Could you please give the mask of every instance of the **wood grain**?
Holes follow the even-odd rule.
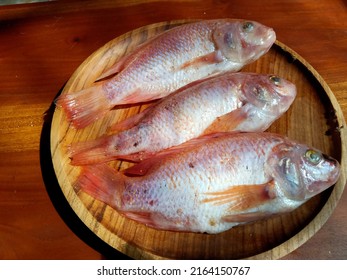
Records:
[[[100,0],[76,0],[72,1],[53,1],[37,4],[0,6],[0,70],[1,74],[0,95],[0,208],[0,259],[124,259],[129,257],[115,250],[89,230],[70,207],[58,184],[51,161],[50,144],[51,106],[57,94],[78,66],[93,52],[114,38],[129,31],[152,23],[182,19],[244,18],[257,21],[274,28],[278,39],[297,52],[316,69],[332,91],[346,119],[347,115],[347,6],[345,0],[297,0],[289,1],[267,0],[235,0],[231,1],[217,0],[122,1]],[[347,192],[344,191],[336,207],[323,227],[312,230],[310,239],[283,259],[347,259]],[[347,128],[341,128],[342,133]]]
[[[65,147],[72,142],[94,139],[106,133],[109,126],[143,110],[146,106],[131,106],[111,111],[105,118],[82,130],[74,130],[66,120],[63,112],[58,107],[54,113],[51,130],[51,148],[54,167],[59,183],[68,202],[87,227],[108,244],[117,250],[133,258],[148,259],[159,259],[163,258],[176,259],[238,259],[242,258],[263,259],[276,259],[284,256],[299,247],[317,232],[329,217],[339,200],[346,182],[345,168],[338,182],[334,187],[315,197],[293,212],[243,226],[236,227],[226,232],[216,235],[172,232],[155,230],[120,216],[115,210],[83,193],[76,193],[73,185],[81,169],[69,165],[69,159]],[[313,67],[298,54],[282,43],[277,41],[268,54],[241,71],[276,74],[295,83],[298,90],[298,95],[290,110],[270,127],[269,131],[286,135],[291,138],[315,147],[336,158],[345,166],[346,162],[346,153],[345,149],[346,137],[344,130],[340,130],[345,124],[342,111],[333,94],[326,83]],[[130,52],[139,44],[155,35],[184,22],[173,21],[149,25],[127,33],[111,41],[91,54],[78,68],[69,80],[62,93],[73,92],[89,86],[108,68],[124,55]],[[121,170],[129,166],[127,162],[115,161],[113,165]]]

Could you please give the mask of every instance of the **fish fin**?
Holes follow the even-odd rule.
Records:
[[[127,218],[138,222],[142,224],[145,224],[146,226],[155,227],[156,223],[155,222],[151,216],[151,213],[147,212],[141,212],[125,211],[121,211],[120,213]]]
[[[221,219],[223,222],[232,223],[246,223],[250,222],[255,221],[266,218],[272,215],[273,215],[273,213],[267,212],[261,212],[255,211],[257,212],[241,213],[240,213],[228,215],[223,216]]]
[[[211,134],[192,139],[179,145],[154,153],[145,153],[133,154],[131,160],[136,162],[137,161],[142,161],[137,164],[123,171],[127,174],[132,175],[142,175],[146,174],[149,168],[155,164],[159,163],[165,158],[170,156],[181,152],[187,149],[193,148],[200,144],[205,142],[212,138],[216,138],[220,135],[224,135],[223,133],[219,134],[220,133],[214,133],[216,134]]]
[[[223,58],[220,51],[216,51],[205,55],[197,57],[192,60],[185,63],[181,66],[181,69],[184,69],[190,67],[195,67],[203,65],[213,64],[218,63],[223,61]]]
[[[68,146],[68,154],[71,160],[71,164],[76,166],[80,166],[101,163],[107,162],[118,159],[133,162],[139,162],[153,155],[155,153],[146,152],[142,151],[137,153],[129,154],[122,154],[122,144],[127,144],[127,142],[121,141],[121,137],[119,137],[120,133],[108,136],[103,136],[97,139],[89,141],[73,143]]]
[[[271,180],[263,184],[253,185],[239,185],[230,187],[223,191],[206,193],[208,197],[201,201],[204,203],[211,203],[214,205],[222,205],[226,203],[230,205],[228,211],[232,212],[243,211],[254,208],[263,204],[269,201],[275,197],[274,186],[274,182],[275,181]]]
[[[189,140],[176,146],[174,146],[156,153],[157,156],[170,155],[176,153],[178,153],[187,149],[190,149],[196,147],[196,146],[210,141],[210,139],[217,138],[221,136],[225,136],[226,134],[222,132],[218,132],[216,133],[212,133],[207,135],[203,135]]]
[[[241,108],[240,108],[219,117],[208,127],[206,129],[203,133],[203,134],[207,134],[215,132],[229,132],[235,130],[243,121],[247,119],[247,113]]]
[[[142,161],[147,159],[155,154],[156,153],[143,152],[142,150],[141,152],[125,155],[120,155],[116,158],[123,160],[136,163],[142,162]]]
[[[115,158],[112,154],[108,152],[111,141],[111,137],[115,136],[104,136],[94,140],[83,142],[79,142],[68,145],[68,154],[71,160],[71,165],[86,165],[104,162],[110,161]]]
[[[122,71],[125,67],[126,61],[128,60],[129,56],[130,55],[126,55],[122,57],[117,61],[117,62],[105,71],[99,76],[95,82],[97,82],[105,79],[115,75]]]
[[[113,125],[108,129],[108,133],[113,133],[122,131],[127,130],[133,127],[139,123],[147,113],[150,109],[153,106],[149,106],[141,112],[140,112],[121,121],[120,122]]]
[[[87,126],[98,119],[104,116],[105,113],[112,108],[110,102],[107,98],[103,92],[102,85],[97,85],[82,90],[78,92],[73,93],[69,93],[61,95],[55,101],[56,105],[63,108],[67,116],[68,121],[71,121],[74,127],[78,129],[83,128]]]
[[[145,175],[148,171],[154,164],[159,162],[162,161],[165,156],[159,156],[156,154],[153,155],[153,157],[150,157],[150,154],[137,153],[139,154],[134,154],[122,157],[122,159],[123,159],[134,162],[138,162],[138,163],[124,170],[124,174],[128,175],[141,176]]]
[[[151,41],[157,36],[154,36],[154,37],[144,42],[139,44],[132,50],[127,54],[126,54],[117,61],[116,61],[114,65],[113,65],[101,74],[96,81],[96,82],[110,77],[116,75],[129,65],[132,61],[136,60],[136,55],[138,51],[146,47],[146,45],[150,45]]]
[[[145,225],[149,227],[160,229],[160,228],[164,228],[168,221],[161,215],[157,213],[153,212],[143,212],[137,211],[139,212],[131,211],[120,211],[121,214],[127,218],[135,221]]]
[[[125,176],[121,173],[116,171],[109,166],[105,164],[98,165],[92,165],[83,167],[81,172],[79,176],[73,186],[76,192],[82,191],[88,194],[96,199],[101,201],[115,208],[119,208],[120,204],[121,195],[124,189],[125,183]]]
[[[152,93],[148,93],[148,92],[140,88],[138,88],[131,93],[126,96],[119,101],[119,105],[123,105],[132,104],[142,103],[159,99],[165,96],[167,94],[162,94],[160,93],[156,94]]]
[[[159,229],[177,231],[184,231],[189,224],[188,224],[183,221],[177,220],[179,219],[173,220],[169,219],[162,214],[157,212],[143,212],[137,211],[139,212],[131,211],[118,211],[125,217],[145,225],[152,228]]]
[[[102,80],[107,79],[115,75],[121,71],[122,67],[123,66],[117,63],[106,71],[101,74],[95,81],[96,82],[98,82]]]

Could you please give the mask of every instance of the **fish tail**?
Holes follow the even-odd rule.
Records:
[[[68,148],[68,152],[71,160],[71,164],[80,166],[82,165],[86,165],[100,163],[110,161],[117,158],[117,150],[112,148],[112,140],[116,135],[114,136],[105,136],[95,140],[75,143],[71,144]]]
[[[112,108],[110,101],[104,93],[101,85],[97,85],[92,87],[84,89],[76,93],[72,93],[64,94],[58,97],[56,101],[56,105],[63,108],[66,113],[68,120],[72,122],[73,126],[77,129],[86,127],[87,126],[103,116],[108,110]]]
[[[126,176],[119,172],[113,169],[106,164],[102,164],[98,165],[92,165],[83,167],[81,173],[74,184],[74,187],[77,192],[82,191],[88,194],[96,199],[101,201],[117,209],[119,209],[121,205],[121,196],[124,189]]]

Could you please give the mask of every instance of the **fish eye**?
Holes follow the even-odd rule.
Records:
[[[269,78],[271,82],[277,86],[280,84],[281,78],[277,76],[273,75],[272,74]]]
[[[305,158],[312,164],[317,165],[322,159],[323,158],[321,153],[318,152],[310,149],[305,152]]]
[[[244,22],[242,26],[242,30],[246,32],[251,32],[254,28],[254,24],[251,22]]]

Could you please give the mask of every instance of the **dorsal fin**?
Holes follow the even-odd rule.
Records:
[[[159,162],[170,156],[181,152],[187,150],[194,148],[199,145],[205,143],[211,139],[216,138],[220,136],[225,135],[224,133],[213,133],[215,134],[204,135],[200,137],[192,139],[188,141],[177,146],[172,147],[161,151],[154,154],[149,158],[150,154],[143,154],[143,156],[148,157],[140,162],[129,168],[123,171],[125,174],[132,175],[139,175],[137,176],[145,175],[150,167],[157,162]]]
[[[115,62],[112,66],[102,73],[95,82],[110,78],[110,77],[115,75],[122,71],[125,68],[133,61],[136,56],[133,54],[136,54],[136,50],[140,50],[144,47],[151,42],[152,39],[149,40],[144,42],[135,47],[134,50],[123,56],[119,58],[119,60]]]
[[[131,128],[138,124],[146,115],[151,109],[152,105],[143,110],[143,111],[129,117],[119,122],[114,124],[109,128],[107,132],[112,134],[118,132],[130,129]]]

